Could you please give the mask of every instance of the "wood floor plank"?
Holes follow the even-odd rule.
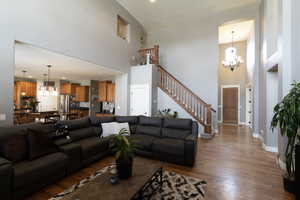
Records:
[[[244,126],[238,126],[222,125],[219,129],[219,133],[213,140],[207,140],[199,139],[199,144],[196,165],[192,168],[167,163],[164,167],[168,170],[205,180],[209,183],[205,188],[207,200],[294,200],[293,196],[283,190],[282,177],[282,172],[276,164],[276,155],[263,150],[261,142],[257,139],[252,137],[249,129]],[[47,187],[26,199],[34,200],[47,199],[60,192],[81,180],[96,171],[114,162],[114,157],[108,157],[64,179],[53,185]]]

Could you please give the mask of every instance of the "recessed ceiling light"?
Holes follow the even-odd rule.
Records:
[[[29,74],[28,78],[32,78],[31,74],[30,76]]]
[[[155,0],[150,0],[151,3],[155,3],[157,1]]]
[[[66,80],[66,77],[62,77],[63,80]]]

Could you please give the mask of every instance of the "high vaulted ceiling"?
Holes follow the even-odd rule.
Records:
[[[234,42],[248,40],[252,29],[254,29],[254,20],[246,20],[248,21],[244,21],[236,23],[227,24],[219,27],[219,44],[229,43],[232,42],[232,31],[234,31]]]
[[[188,21],[207,17],[212,16],[221,12],[224,11],[260,2],[260,0],[157,0],[153,3],[150,2],[150,0],[115,0],[118,2],[124,7],[138,20],[143,24],[147,31],[164,26],[165,25],[171,23],[188,22]]]

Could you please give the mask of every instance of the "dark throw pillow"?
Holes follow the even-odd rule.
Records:
[[[17,134],[19,135],[14,135],[6,139],[2,146],[2,152],[4,157],[9,160],[15,163],[26,159],[28,158],[28,153],[27,136],[24,134]]]
[[[28,137],[29,155],[29,159],[32,160],[36,159],[45,155],[51,154],[52,153],[57,152],[57,149],[52,139],[51,134],[48,130],[34,129],[28,129]]]

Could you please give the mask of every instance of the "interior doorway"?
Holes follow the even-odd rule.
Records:
[[[239,113],[240,97],[240,87],[238,86],[223,85],[221,88],[221,92],[222,102],[221,101],[222,109],[222,122],[224,123],[235,124],[239,124],[240,112]]]

